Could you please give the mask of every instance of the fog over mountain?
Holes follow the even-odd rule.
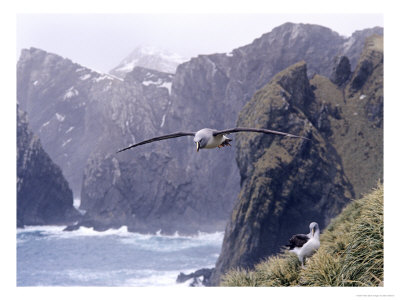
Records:
[[[195,57],[200,54],[227,53],[240,46],[249,44],[257,37],[286,22],[310,24],[317,24],[330,28],[344,37],[350,37],[355,31],[378,26],[383,26],[383,14],[361,13],[344,13],[309,14],[299,13],[293,14],[271,13],[271,4],[260,5],[258,13],[188,13],[176,14],[172,13],[150,14],[90,14],[86,13],[72,14],[17,14],[17,58],[23,48],[35,47],[58,54],[82,65],[103,73],[107,72],[116,66],[137,47],[145,45],[163,49],[187,58]],[[217,2],[214,7],[224,4]],[[229,7],[235,5],[229,2]]]

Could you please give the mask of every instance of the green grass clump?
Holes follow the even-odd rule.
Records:
[[[365,197],[365,204],[362,211],[362,217],[358,219],[354,226],[353,230],[350,234],[350,242],[347,247],[343,263],[343,267],[340,274],[343,279],[344,285],[359,286],[377,286],[383,284],[383,233],[384,229],[383,224],[383,188],[377,190]]]
[[[340,256],[327,252],[325,247],[319,249],[317,253],[310,260],[309,258],[306,268],[298,275],[301,277],[300,281],[300,285],[307,286],[341,286],[340,271],[341,269]]]
[[[296,255],[287,251],[279,255],[270,257],[267,261],[261,263],[255,266],[255,273],[257,274],[258,282],[260,286],[295,286],[299,284],[299,278],[298,274],[301,268],[298,259]]]
[[[301,268],[297,257],[295,254],[286,251],[283,253],[269,257],[267,261],[262,262],[255,266],[255,270],[250,271],[241,269],[236,269],[229,272],[222,278],[221,286],[297,286],[299,277],[298,274]]]
[[[351,202],[327,227],[321,235],[321,247],[311,258],[307,259],[305,269],[301,268],[297,256],[287,251],[278,254],[255,266],[254,270],[234,270],[227,273],[221,280],[221,285],[226,286],[358,286],[383,286],[383,187],[380,183],[377,188],[361,199]]]
[[[230,286],[243,287],[247,286],[248,287],[252,287],[261,286],[259,283],[255,272],[253,272],[238,268],[239,269],[234,269],[230,271],[222,278],[221,282],[221,286]]]

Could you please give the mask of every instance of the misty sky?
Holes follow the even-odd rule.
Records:
[[[142,45],[154,46],[168,50],[189,58],[202,54],[209,54],[217,52],[228,52],[235,48],[248,44],[265,33],[286,22],[307,23],[322,25],[330,28],[342,35],[349,36],[356,30],[378,26],[383,27],[383,14],[377,14],[208,14],[81,14],[17,14],[17,59],[22,48],[36,47],[69,58],[75,62],[102,72],[107,72],[114,67],[136,47]]]

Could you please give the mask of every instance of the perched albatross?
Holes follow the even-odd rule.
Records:
[[[296,138],[309,139],[304,137],[282,132],[266,129],[248,128],[244,128],[238,127],[234,128],[222,130],[218,130],[206,128],[200,130],[196,132],[178,132],[152,138],[129,146],[125,148],[119,150],[117,153],[142,145],[162,140],[175,138],[183,136],[194,136],[194,142],[196,143],[196,147],[197,153],[201,149],[210,149],[218,147],[219,148],[227,146],[230,146],[229,142],[233,140],[229,138],[224,134],[228,134],[238,132],[255,132],[267,134],[273,134]]]
[[[304,258],[310,257],[317,251],[320,246],[320,239],[319,241],[320,230],[318,225],[316,222],[312,222],[309,226],[310,230],[310,234],[296,234],[291,237],[287,246],[289,247],[289,251],[294,252],[298,257],[301,263],[302,267],[304,267]]]

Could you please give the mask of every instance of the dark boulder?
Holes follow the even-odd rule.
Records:
[[[190,285],[190,286],[194,287],[195,286],[210,286],[210,280],[212,273],[214,270],[214,268],[211,269],[207,268],[203,268],[189,274],[185,274],[181,272],[178,276],[176,282],[178,283],[182,283],[187,281],[188,280],[193,279],[193,280]]]

